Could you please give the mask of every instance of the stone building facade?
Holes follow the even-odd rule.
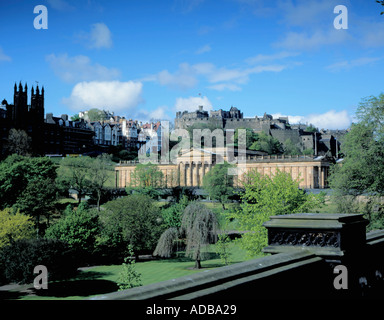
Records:
[[[159,164],[157,169],[161,170],[164,176],[164,187],[170,188],[179,186],[192,187],[202,187],[204,177],[212,168],[215,164],[223,161],[238,162],[235,166],[234,175],[234,183],[237,187],[241,184],[239,179],[244,173],[254,169],[263,174],[271,176],[275,174],[277,170],[287,172],[295,179],[300,178],[300,187],[304,189],[322,189],[328,186],[327,180],[329,173],[330,161],[324,157],[300,156],[282,156],[246,155],[241,164],[240,158],[230,158],[228,152],[213,152],[202,149],[196,150],[191,150],[182,154],[176,159],[176,163],[168,164]],[[129,186],[134,186],[132,177],[137,164],[133,163],[121,163],[115,167],[116,177],[116,187],[123,188]]]

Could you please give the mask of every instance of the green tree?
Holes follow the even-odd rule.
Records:
[[[70,117],[71,121],[80,121],[80,118],[78,113],[76,115],[75,113],[72,117],[71,115],[71,119]]]
[[[119,277],[117,282],[119,287],[119,290],[124,290],[143,285],[142,284],[141,277],[141,273],[140,273],[136,270],[134,254],[133,247],[132,245],[128,245],[128,255],[129,256],[124,259],[124,263],[122,265],[122,270],[119,274]]]
[[[94,253],[96,240],[99,233],[99,229],[98,216],[87,207],[86,203],[83,203],[76,209],[69,205],[64,212],[64,216],[46,230],[45,238],[61,240],[68,243],[69,247],[79,252],[90,254]]]
[[[231,241],[228,235],[226,234],[219,234],[218,236],[218,240],[216,243],[216,253],[219,254],[221,261],[226,265],[228,265],[230,262],[230,258],[229,245]]]
[[[382,92],[378,97],[372,96],[362,99],[359,105],[356,113],[357,123],[352,124],[351,129],[344,138],[343,147],[344,158],[341,164],[337,164],[332,167],[329,182],[331,188],[335,190],[335,195],[334,199],[341,210],[345,210],[364,213],[367,218],[370,222],[368,229],[384,224],[383,207],[379,197],[384,196],[384,95]],[[356,196],[363,196],[365,203],[359,203]]]
[[[30,215],[36,217],[36,225],[38,229],[37,232],[39,232],[39,228],[40,220],[41,215],[45,216],[47,220],[47,224],[49,224],[49,218],[51,214],[55,209],[55,202],[57,198],[57,189],[54,182],[50,179],[45,179],[41,178],[29,182],[26,187],[22,195],[17,200],[14,207],[18,209],[22,212]]]
[[[110,174],[114,167],[112,167],[111,162],[111,155],[103,154],[92,160],[88,169],[91,189],[95,190],[97,195],[97,207],[100,212],[100,200],[106,184],[110,179],[111,175]]]
[[[255,170],[252,170],[245,174],[243,184],[244,190],[241,194],[241,204],[240,209],[234,211],[228,215],[229,218],[236,219],[241,231],[247,231],[242,237],[240,241],[245,250],[247,250],[249,256],[254,256],[260,254],[262,249],[267,245],[267,230],[262,224],[269,220],[270,216],[287,214],[305,212],[319,205],[324,202],[324,195],[315,195],[310,193],[306,193],[299,188],[300,179],[293,180],[290,174],[277,170],[276,174],[271,177],[267,175],[262,175]]]
[[[255,140],[251,145],[249,148],[251,150],[268,152],[266,153],[271,154],[269,155],[282,153],[282,146],[280,142],[275,138],[270,135],[269,135],[264,132],[259,132],[261,133],[258,133]]]
[[[9,132],[7,144],[8,153],[11,154],[15,154],[23,156],[28,156],[30,155],[32,150],[31,145],[31,139],[28,135],[25,130],[19,130],[12,128]]]
[[[162,172],[159,170],[157,165],[150,163],[146,164],[138,164],[135,169],[131,178],[132,183],[131,183],[133,187],[146,188],[146,187],[159,188],[163,186],[163,180],[164,176]]]
[[[161,224],[161,217],[159,208],[155,205],[153,200],[149,196],[140,194],[134,194],[111,201],[104,205],[105,210],[100,211],[100,218],[102,230],[103,241],[113,247],[118,247],[125,250],[130,243],[135,249],[136,256],[140,252],[152,251],[155,247],[163,228]]]
[[[93,109],[88,110],[87,116],[88,116],[89,121],[99,121],[106,120],[106,116],[104,112],[102,110],[95,108],[91,108]]]
[[[188,198],[186,195],[182,195],[182,196],[178,202],[174,203],[170,206],[161,210],[161,214],[166,225],[170,228],[174,227],[178,229],[181,225],[181,218],[184,210],[187,206],[189,202]]]
[[[138,164],[134,170],[131,175],[131,183],[129,187],[127,187],[127,192],[130,193],[131,189],[138,193],[147,195],[153,198],[157,198],[160,194],[160,190],[158,190],[164,186],[164,176],[161,170],[159,170],[158,166],[149,162],[148,164]]]
[[[92,158],[86,157],[67,157],[61,160],[60,166],[58,170],[58,176],[57,181],[61,188],[67,191],[70,188],[78,192],[78,201],[80,205],[81,200],[84,195],[91,190],[91,185],[90,180],[89,169],[91,166]]]
[[[226,162],[223,164],[217,164],[204,176],[203,181],[203,187],[206,192],[208,192],[210,198],[214,200],[218,200],[222,205],[222,206],[225,211],[225,204],[230,196],[233,195],[233,175],[228,175],[228,170],[233,167],[233,166]]]
[[[55,183],[56,175],[56,167],[50,159],[43,157],[38,157],[34,158],[21,156],[15,154],[8,157],[0,163],[0,210],[9,207],[19,208],[23,214],[31,215],[35,217],[37,230],[39,230],[40,216],[44,215],[48,217],[53,208],[52,205],[56,198],[56,187]]]
[[[206,257],[206,253],[204,250],[207,245],[216,241],[217,235],[218,222],[215,214],[203,204],[195,201],[189,204],[184,210],[180,228],[171,227],[164,231],[157,243],[156,249],[153,254],[156,256],[169,257],[172,255],[174,246],[174,241],[181,237],[186,239],[186,248],[185,255],[195,260],[195,269],[201,269],[201,260]]]
[[[242,139],[246,138],[245,139],[246,143],[246,149],[250,149],[250,148],[254,142],[258,139],[258,134],[254,132],[253,131],[252,129],[248,128],[239,128],[235,130],[234,135],[234,146],[237,147],[239,146],[239,138]],[[244,131],[245,129],[245,137],[241,134],[244,133],[243,129]]]
[[[215,242],[216,238],[216,233],[218,225],[217,219],[214,213],[207,208],[204,204],[197,202],[193,202],[185,208],[182,219],[182,224],[181,226],[185,233],[186,237],[186,256],[195,260],[195,269],[201,269],[201,260],[205,258],[205,247],[209,244]]]
[[[384,5],[384,0],[376,0],[376,2],[382,5],[383,7]],[[383,11],[379,14],[383,15],[384,13],[384,11]]]
[[[22,214],[18,211],[15,213],[11,212],[14,210],[7,208],[0,211],[0,250],[11,242],[21,239],[28,239],[33,237],[34,233],[34,225],[32,221],[30,216]]]
[[[302,153],[300,150],[300,149],[297,144],[294,144],[290,138],[289,138],[285,140],[284,145],[284,154],[287,155],[301,155]]]

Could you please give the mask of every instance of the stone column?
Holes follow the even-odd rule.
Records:
[[[179,165],[179,170],[180,182],[180,186],[185,186],[186,182],[185,184],[185,173],[186,167],[185,169],[185,164],[181,162]]]
[[[186,175],[186,186],[190,187],[191,185],[191,163],[186,163],[185,168],[186,166],[186,171],[185,169]]]

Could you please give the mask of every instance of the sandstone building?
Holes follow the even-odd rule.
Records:
[[[213,150],[201,149],[196,150],[192,149],[179,155],[174,163],[170,164],[159,164],[158,167],[163,173],[164,177],[164,187],[175,187],[179,186],[192,187],[201,187],[203,183],[203,178],[215,164],[223,161],[227,161],[235,164],[237,170],[231,171],[235,176],[234,182],[236,186],[240,185],[239,177],[251,169],[255,169],[262,174],[273,175],[278,170],[290,173],[293,179],[300,179],[300,187],[306,189],[326,188],[328,185],[327,180],[329,173],[329,167],[331,163],[328,159],[323,156],[316,157],[308,156],[274,156],[256,155],[248,154],[243,158],[231,156],[227,149],[218,153],[213,147]],[[129,186],[134,186],[133,173],[136,167],[137,163],[121,163],[115,167],[116,177],[116,187],[123,188]]]

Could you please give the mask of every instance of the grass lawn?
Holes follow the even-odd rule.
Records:
[[[118,289],[116,282],[122,269],[122,265],[111,265],[107,266],[98,266],[82,269],[77,276],[69,281],[65,281],[48,283],[48,290],[34,290],[32,286],[24,286],[20,293],[20,288],[7,291],[0,292],[0,297],[4,299],[37,300],[58,300],[78,300],[105,293],[117,291]],[[177,258],[139,262],[135,264],[137,270],[141,275],[143,285],[149,284],[172,279],[202,271],[219,267],[225,266],[215,251],[215,245],[210,245],[207,250],[209,254],[210,258],[201,262],[202,268],[198,270],[194,269],[194,261],[185,257],[181,253]],[[231,242],[229,246],[231,264],[248,260],[246,253],[236,242]]]

